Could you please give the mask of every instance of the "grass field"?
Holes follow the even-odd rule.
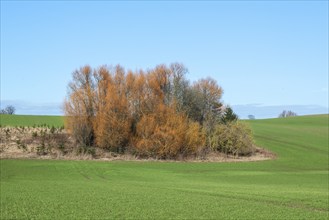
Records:
[[[175,162],[126,162],[122,161],[110,162],[81,161],[27,160],[1,160],[1,219],[81,219],[85,218],[102,219],[165,219],[169,218],[184,219],[328,219],[329,209],[328,176],[328,115],[249,121],[254,133],[258,145],[270,149],[279,156],[276,160],[256,162],[230,163],[197,163]]]
[[[25,115],[2,115],[1,113],[0,118],[0,125],[3,126],[31,126],[29,127],[36,126],[42,126],[46,125],[50,127],[52,126],[56,127],[60,127],[63,126],[64,122],[64,118],[61,116],[45,116]]]

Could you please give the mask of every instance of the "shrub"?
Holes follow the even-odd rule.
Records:
[[[197,156],[201,154],[205,147],[206,139],[206,135],[200,124],[196,122],[190,121],[188,125],[188,129],[186,130],[185,137],[185,142],[184,155],[192,155]]]
[[[77,150],[77,153],[80,154],[89,154],[93,157],[95,157],[96,153],[95,148],[87,146],[79,146]]]
[[[44,144],[42,144],[36,147],[37,153],[39,155],[46,155],[47,153],[47,152],[46,148]]]
[[[77,145],[83,145],[92,146],[94,142],[94,131],[92,126],[92,122],[86,117],[80,116],[69,116],[71,117],[66,117],[66,122],[65,120],[66,125],[68,128],[67,130],[71,133],[75,140]]]
[[[250,129],[245,124],[238,122],[233,122],[225,124],[218,124],[215,128],[214,132],[210,135],[210,144],[211,148],[217,151],[222,152],[226,154],[232,154],[236,156],[243,155],[249,155],[253,153],[254,149],[254,143],[252,137],[252,133]]]
[[[162,159],[175,159],[179,157],[184,157],[192,155],[196,155],[204,148],[204,135],[201,130],[201,126],[196,122],[189,122],[187,117],[183,114],[178,114],[174,111],[174,107],[168,108],[163,106],[158,109],[157,114],[150,114],[143,117],[137,125],[137,140],[135,144],[135,151],[138,155],[146,157],[154,157]]]
[[[54,126],[53,125],[50,129],[50,133],[53,134],[54,134],[56,130]]]
[[[58,144],[58,148],[64,155],[66,153],[65,148],[65,144],[64,143],[60,143]]]
[[[6,138],[8,141],[11,135],[10,134],[10,130],[8,127],[6,130],[5,128]]]
[[[47,154],[46,143],[46,130],[43,130],[43,128],[40,132],[40,145],[36,148],[38,156],[39,155],[45,155]]]
[[[23,151],[27,151],[27,147],[26,144],[19,139],[17,140],[16,141],[17,147],[18,149],[22,149]]]
[[[39,146],[37,146],[36,151],[37,149],[37,154],[40,155],[45,155],[47,154],[47,150],[45,146],[45,132],[44,134],[41,130],[41,142]]]
[[[35,132],[32,132],[32,138],[36,138],[38,136],[37,131],[33,131]]]

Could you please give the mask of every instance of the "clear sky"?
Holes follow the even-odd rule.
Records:
[[[223,102],[233,105],[248,105],[256,103],[263,106],[282,105],[314,105],[328,108],[328,1],[222,1],[142,2],[70,1],[30,1],[1,1],[1,101],[3,105],[9,101],[44,104],[61,103],[65,97],[67,85],[71,78],[71,73],[77,68],[86,64],[96,67],[105,64],[120,64],[128,69],[151,68],[158,64],[176,62],[184,63],[189,70],[188,78],[192,81],[208,76],[217,80],[224,90]]]

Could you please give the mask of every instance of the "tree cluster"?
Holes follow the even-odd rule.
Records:
[[[223,91],[214,79],[208,78],[199,80],[192,84],[184,77],[188,70],[181,64],[174,63],[169,66],[163,65],[158,65],[154,69],[133,71],[126,71],[119,65],[114,67],[102,66],[93,70],[90,66],[85,66],[73,72],[73,79],[69,85],[68,95],[64,105],[66,117],[66,127],[75,139],[78,145],[105,148],[111,151],[121,153],[129,152],[142,157],[150,157],[162,159],[175,159],[190,156],[199,156],[211,149],[237,154],[246,153],[238,150],[223,150],[228,143],[214,142],[212,137],[217,133],[222,131],[218,124],[228,127],[234,132],[237,128],[244,135],[244,139],[251,140],[247,143],[252,145],[252,139],[248,132],[236,122],[238,118],[229,107],[224,107],[220,101]],[[237,137],[230,135],[228,139]],[[230,125],[234,123],[235,127]]]
[[[281,118],[292,117],[297,116],[297,113],[294,112],[289,110],[289,111],[284,110],[282,113],[280,113],[278,117]]]
[[[5,108],[0,110],[0,114],[7,114],[11,115],[15,114],[16,109],[15,108],[14,106],[10,105]]]
[[[251,120],[255,120],[256,119],[254,115],[248,115],[248,119]]]

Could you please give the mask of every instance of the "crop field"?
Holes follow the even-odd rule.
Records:
[[[1,204],[1,219],[148,219],[309,219],[328,219],[329,215],[328,131],[329,115],[316,115],[277,119],[258,120],[248,121],[254,132],[257,145],[268,149],[277,154],[277,158],[273,160],[253,162],[223,163],[124,161],[103,162],[99,161],[17,160],[1,160],[0,198]]]
[[[28,127],[37,126],[46,126],[50,127],[52,126],[56,127],[60,127],[64,125],[64,118],[61,116],[46,116],[26,115],[9,115],[4,114],[0,115],[0,125],[3,126],[30,126]]]

